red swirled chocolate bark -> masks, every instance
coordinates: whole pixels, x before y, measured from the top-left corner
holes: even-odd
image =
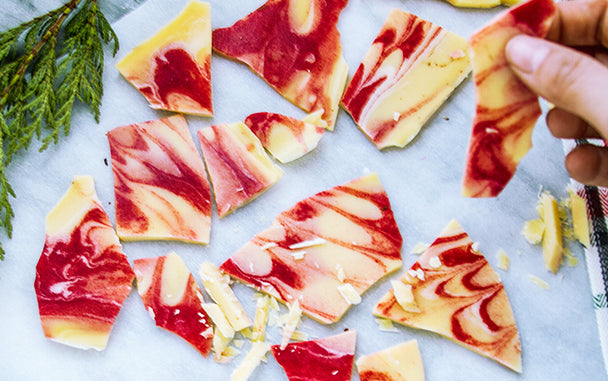
[[[232,277],[260,289],[290,305],[297,300],[302,311],[309,316],[323,323],[334,323],[354,304],[360,303],[360,296],[372,285],[384,276],[400,267],[402,238],[392,212],[388,197],[377,175],[371,174],[319,193],[301,201],[279,215],[270,227],[258,234],[221,265],[221,269]]]
[[[308,112],[323,110],[323,118],[328,124],[329,130],[333,128],[341,97],[348,73],[348,69],[343,57],[340,36],[336,25],[341,12],[347,4],[347,0],[269,0],[264,5],[229,27],[214,29],[213,34],[213,49],[217,52],[246,64],[280,94],[294,104]]]
[[[117,232],[122,240],[146,240],[171,239],[205,244],[209,242],[211,223],[211,190],[203,162],[195,146],[186,121],[182,114],[166,118],[114,128],[107,134],[111,153],[115,195]]]
[[[213,328],[210,320],[202,306],[204,299],[200,288],[196,283],[193,276],[181,258],[175,253],[171,253],[166,256],[161,257],[138,259],[134,261],[134,269],[137,280],[137,288],[145,307],[155,321],[156,325],[180,336],[206,357],[211,349],[213,338]]]
[[[343,106],[350,114],[358,126],[379,149],[391,146],[404,147],[415,137],[426,122],[470,72],[471,68],[467,53],[468,47],[467,40],[434,24],[402,10],[393,9],[346,89],[342,102]]]
[[[50,339],[67,345],[85,349],[103,350],[106,346],[113,326],[124,301],[130,292],[134,275],[108,217],[101,205],[94,188],[94,179],[89,176],[77,176],[64,196],[46,217],[46,239],[42,254],[36,267],[35,287],[43,333]]]
[[[352,370],[355,352],[356,338],[356,331],[350,330],[343,333],[329,337],[308,341],[291,343],[282,349],[280,345],[272,345],[271,350],[276,360],[283,368],[290,381],[346,381],[351,379]]]
[[[274,163],[266,153],[259,140],[243,122],[229,124],[222,124],[206,127],[198,131],[198,136],[205,163],[209,172],[219,216],[223,217],[257,197],[280,179],[283,173],[281,169]]]
[[[520,34],[526,34],[539,37],[545,36],[555,13],[555,6],[553,0],[530,0],[514,7],[498,16],[470,38],[471,53],[476,99],[476,108],[465,166],[462,190],[463,195],[469,197],[494,197],[501,193],[516,172],[518,164],[532,146],[531,136],[533,128],[541,112],[538,96],[526,87],[513,72],[506,61],[505,48],[508,41],[513,37]]]
[[[152,108],[210,117],[213,113],[211,79],[211,16],[209,3],[191,0],[178,16],[153,36],[135,48],[117,63],[116,68],[148,101]]]
[[[315,148],[324,134],[327,124],[316,116],[312,114],[302,120],[299,120],[282,114],[266,112],[259,112],[248,116],[244,122],[258,138],[263,146],[269,151],[271,155],[281,162],[286,163],[298,159]]]
[[[493,359],[511,369],[521,372],[521,350],[519,336],[514,317],[506,292],[498,274],[493,270],[483,255],[475,249],[474,244],[460,225],[454,219],[396,285],[401,283],[410,290],[410,303],[404,308],[402,287],[395,287],[384,296],[374,309],[374,314],[408,326],[438,333],[476,352]]]

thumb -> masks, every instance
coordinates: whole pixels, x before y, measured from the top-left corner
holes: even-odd
[[[596,129],[604,138],[608,137],[608,68],[593,58],[570,48],[545,40],[524,35],[520,35],[511,39],[506,46],[506,56],[511,68],[520,79],[533,91],[558,107],[566,110],[580,117]]]

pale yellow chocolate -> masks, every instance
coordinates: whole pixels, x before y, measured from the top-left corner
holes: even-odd
[[[379,35],[366,55],[346,90],[342,103],[360,128],[379,149],[391,146],[404,147],[416,136],[423,126],[471,71],[471,67],[467,53],[468,43],[466,39],[414,15],[394,8],[390,13]],[[395,38],[388,40],[383,36],[395,34]]]
[[[362,356],[355,362],[361,381],[371,381],[375,380],[392,381],[425,381],[425,375],[423,363],[419,348],[416,340],[412,340],[393,346],[372,354]]]
[[[211,8],[209,3],[196,0],[191,0],[177,16],[155,34],[132,50],[115,65],[118,71],[147,98],[152,108],[161,109],[195,115],[208,116],[213,115],[211,100],[211,86],[210,79],[212,42],[211,33]],[[162,79],[156,78],[159,74],[158,65],[170,65],[174,63],[180,66],[162,71],[162,75],[175,75],[176,70],[184,70],[180,75],[173,78]],[[180,58],[172,62],[166,55],[168,51],[178,52]],[[198,87],[193,92],[187,91],[197,82]],[[172,88],[164,88],[163,80],[169,83]],[[183,66],[184,57],[188,57],[188,66]],[[189,83],[176,83],[187,79]]]
[[[517,372],[521,372],[521,352],[519,336],[512,310],[499,276],[492,268],[482,254],[478,252],[470,238],[459,224],[454,220],[449,223],[436,240],[400,280],[404,285],[409,285],[419,310],[414,312],[408,311],[401,306],[392,289],[385,295],[376,306],[373,311],[376,316],[389,319],[401,324],[438,333],[474,351],[491,358]]]
[[[546,267],[555,274],[558,270],[561,264],[563,255],[563,248],[561,222],[559,215],[559,207],[555,198],[547,193],[541,195],[540,201],[543,213],[542,217],[545,227],[542,242],[543,257]]]

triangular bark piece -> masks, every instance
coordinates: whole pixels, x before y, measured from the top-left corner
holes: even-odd
[[[404,276],[400,281],[410,288],[419,311],[406,311],[398,301],[400,295],[391,290],[380,300],[374,310],[374,314],[408,326],[438,333],[476,352],[493,359],[517,372],[521,372],[521,350],[519,336],[514,317],[506,292],[498,274],[493,270],[483,255],[476,250],[472,241],[460,225],[453,220]]]

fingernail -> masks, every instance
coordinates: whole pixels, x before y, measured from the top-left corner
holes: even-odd
[[[532,73],[537,70],[545,59],[549,52],[549,48],[543,40],[525,35],[520,35],[513,38],[507,43],[506,50],[506,54],[508,59],[511,64],[521,71],[528,73]]]

